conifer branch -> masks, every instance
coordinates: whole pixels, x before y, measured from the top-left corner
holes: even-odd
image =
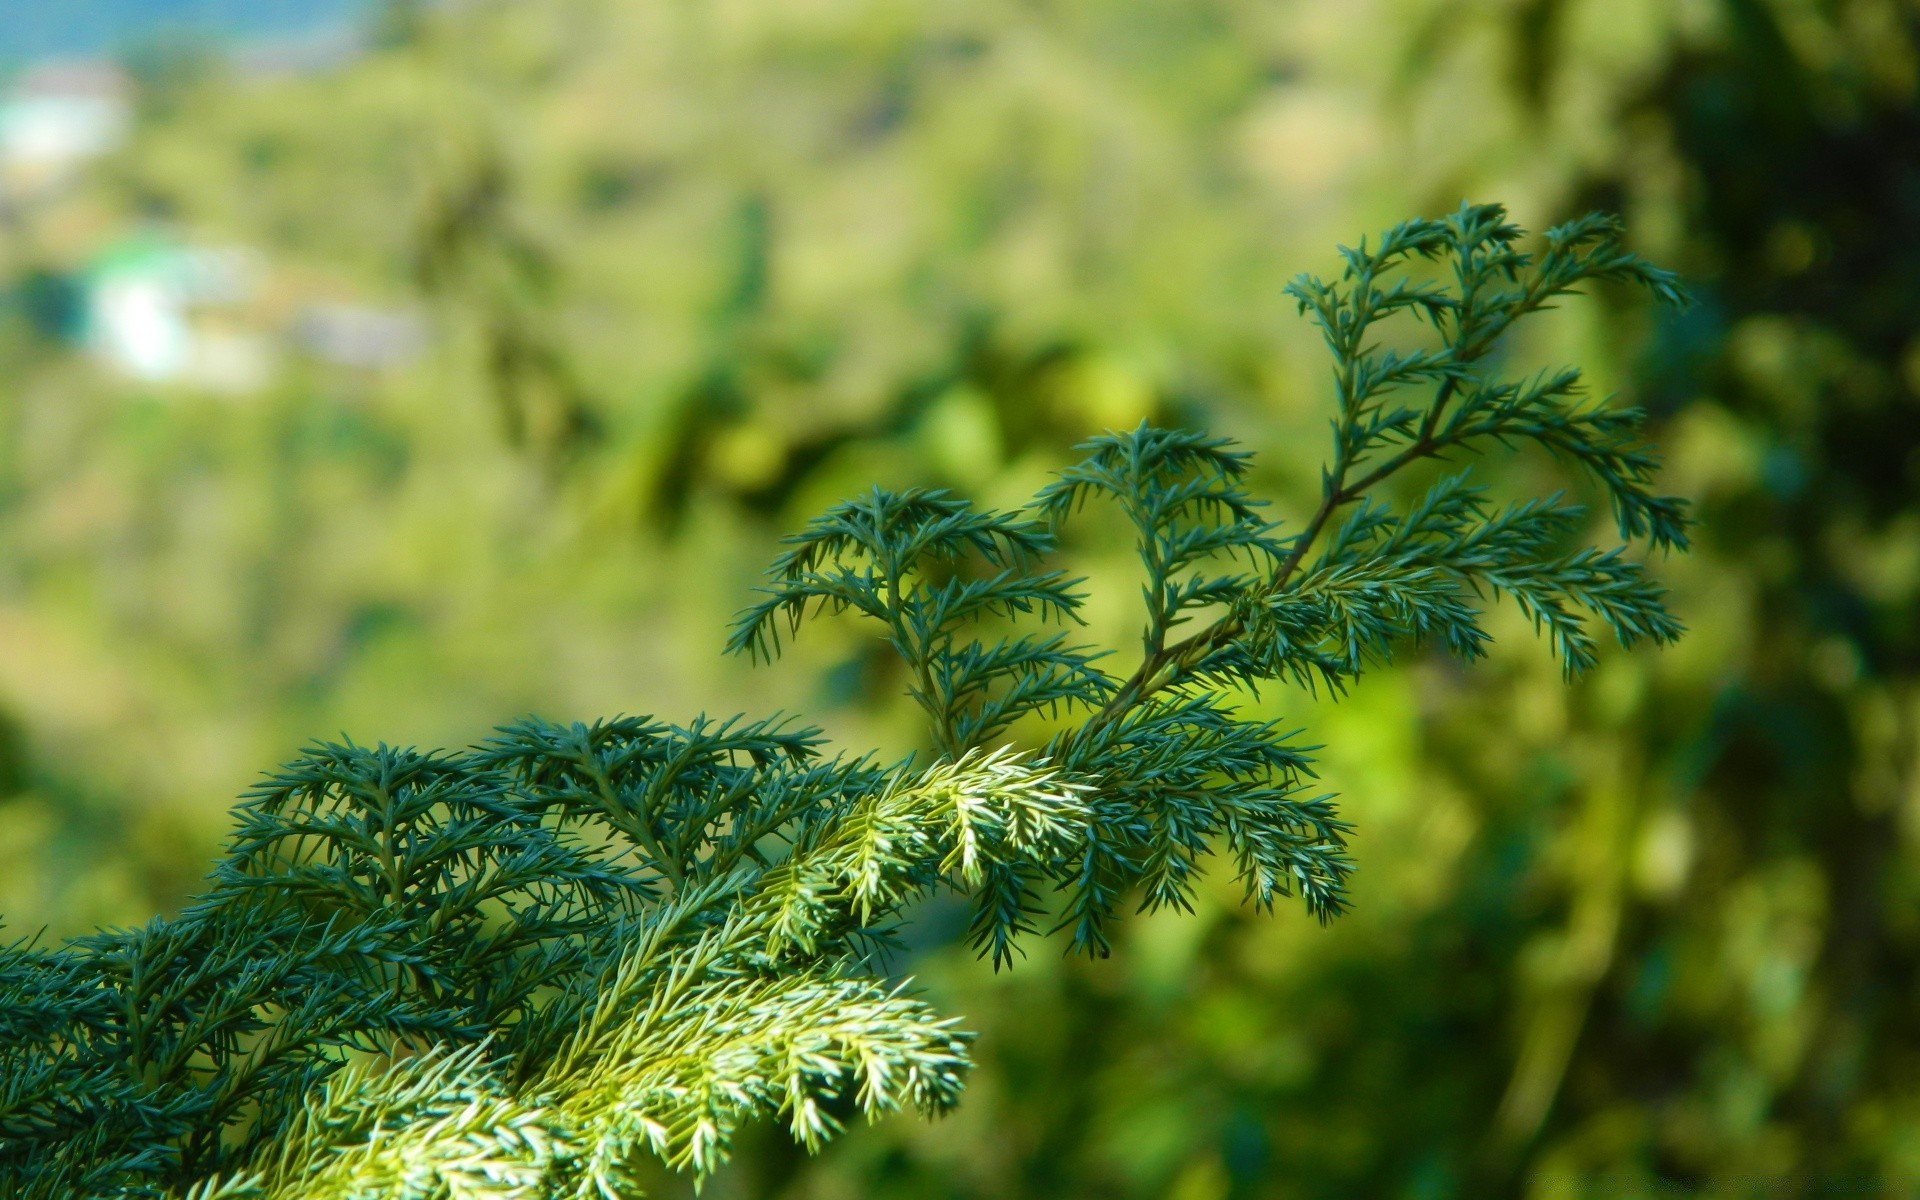
[[[1550,231],[1536,256],[1494,205],[1400,226],[1353,251],[1333,284],[1302,275],[1289,289],[1332,351],[1338,411],[1318,508],[1287,537],[1243,486],[1250,456],[1203,434],[1146,427],[1099,437],[1022,511],[994,513],[939,491],[874,492],[831,509],[791,539],[727,644],[760,660],[823,610],[872,620],[907,666],[935,753],[897,763],[826,754],[819,732],[784,719],[519,721],[461,754],[318,744],[244,796],[208,890],[178,917],[44,948],[0,945],[0,1195],[57,1198],[637,1197],[644,1160],[706,1177],[746,1122],[777,1117],[810,1150],[839,1130],[838,1112],[940,1111],[960,1096],[971,1038],[880,968],[911,905],[942,891],[969,899],[973,946],[1002,966],[1046,928],[1083,953],[1106,954],[1122,908],[1190,907],[1205,858],[1226,855],[1255,908],[1295,895],[1322,921],[1345,910],[1349,832],[1293,735],[1235,710],[1235,689],[1282,681],[1339,691],[1408,642],[1433,642],[1466,659],[1484,653],[1483,603],[1505,595],[1532,620],[1572,675],[1596,660],[1595,619],[1625,645],[1679,635],[1657,585],[1620,551],[1579,545],[1582,510],[1555,497],[1499,506],[1458,473],[1398,510],[1372,493],[1411,463],[1497,442],[1532,441],[1580,467],[1607,492],[1621,540],[1684,548],[1683,506],[1650,490],[1657,463],[1636,438],[1637,415],[1579,401],[1576,371],[1505,381],[1481,365],[1512,324],[1591,279],[1625,280],[1678,302],[1674,280],[1621,250],[1613,223],[1590,217]],[[1115,505],[1132,528],[1143,574],[1140,664],[1117,678],[1100,649],[1074,642],[1084,582],[1049,564],[1063,532],[1090,501]],[[1379,350],[1380,323],[1403,314],[1430,327],[1438,344],[1414,351]],[[1415,258],[1451,264],[1453,286],[1392,277]]]

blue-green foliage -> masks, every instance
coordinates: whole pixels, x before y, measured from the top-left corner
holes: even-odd
[[[1536,259],[1496,207],[1465,208],[1445,221],[1412,221],[1353,251],[1335,283],[1302,276],[1291,289],[1332,350],[1339,407],[1319,508],[1299,527],[1277,525],[1244,487],[1248,456],[1197,432],[1146,428],[1099,437],[1022,511],[996,514],[937,491],[875,492],[832,508],[792,539],[730,647],[764,658],[821,609],[876,621],[908,670],[933,753],[896,764],[826,754],[817,731],[777,720],[520,722],[464,754],[320,745],[242,799],[237,830],[204,895],[180,917],[47,948],[0,950],[0,1193],[10,1196],[629,1196],[643,1157],[703,1174],[722,1161],[741,1122],[779,1112],[808,1147],[835,1132],[832,1102],[848,1097],[867,1114],[955,1101],[969,1036],[884,979],[874,962],[909,904],[942,889],[971,898],[973,942],[1000,964],[1045,923],[1081,951],[1103,955],[1122,907],[1188,906],[1203,857],[1228,854],[1257,908],[1294,894],[1322,920],[1342,912],[1350,864],[1332,799],[1313,791],[1309,757],[1277,728],[1236,712],[1237,690],[1283,681],[1338,690],[1405,643],[1431,642],[1467,659],[1484,652],[1483,602],[1506,595],[1536,622],[1572,674],[1594,661],[1594,617],[1624,643],[1677,636],[1658,589],[1622,552],[1580,546],[1581,510],[1553,499],[1498,505],[1456,473],[1399,509],[1371,494],[1401,467],[1494,443],[1532,441],[1582,466],[1607,490],[1621,538],[1684,546],[1681,505],[1649,490],[1654,461],[1633,439],[1636,415],[1579,400],[1574,371],[1503,382],[1483,364],[1511,323],[1590,279],[1626,280],[1678,301],[1674,281],[1618,248],[1614,225],[1593,217],[1550,232]],[[1052,565],[1079,512],[1112,504],[1133,528],[1142,569],[1142,649],[1129,671],[1075,637],[1083,582]],[[1399,313],[1432,327],[1434,345],[1410,352],[1376,348],[1379,324]],[[1421,257],[1452,267],[1451,284],[1392,277]]]

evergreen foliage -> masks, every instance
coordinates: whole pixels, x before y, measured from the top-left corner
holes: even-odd
[[[788,720],[519,722],[463,754],[319,744],[241,800],[236,831],[203,896],[179,916],[46,949],[22,942],[0,951],[0,1191],[10,1196],[372,1197],[632,1196],[645,1157],[703,1177],[724,1160],[742,1123],[777,1114],[809,1149],[835,1133],[846,1103],[868,1115],[956,1102],[970,1037],[887,976],[887,951],[910,904],[942,890],[970,897],[974,944],[1001,965],[1045,925],[1096,955],[1122,905],[1186,907],[1203,857],[1229,855],[1255,907],[1292,894],[1323,921],[1345,906],[1347,830],[1292,737],[1236,711],[1236,691],[1284,681],[1339,690],[1409,641],[1480,655],[1483,603],[1506,595],[1543,631],[1570,674],[1594,661],[1596,621],[1624,644],[1677,636],[1658,587],[1622,552],[1577,546],[1581,510],[1556,498],[1501,505],[1453,474],[1399,509],[1374,495],[1402,467],[1499,443],[1534,442],[1588,470],[1608,495],[1621,539],[1684,547],[1681,504],[1652,490],[1653,459],[1633,438],[1638,414],[1580,400],[1573,370],[1508,381],[1486,365],[1502,333],[1590,280],[1624,280],[1678,303],[1675,280],[1621,249],[1613,223],[1590,217],[1550,231],[1536,254],[1495,205],[1401,225],[1351,251],[1333,283],[1303,275],[1291,292],[1327,336],[1339,403],[1319,507],[1298,528],[1273,523],[1244,486],[1249,459],[1218,438],[1150,427],[1099,437],[1021,512],[988,512],[940,491],[875,492],[836,506],[793,538],[730,646],[763,659],[820,611],[874,620],[909,671],[934,753],[894,764],[827,753],[818,732]],[[1142,655],[1125,675],[1073,638],[1082,583],[1051,564],[1075,514],[1088,503],[1115,504],[1134,528],[1143,575]],[[1434,345],[1406,352],[1377,345],[1396,314],[1426,324]],[[1408,280],[1403,270],[1422,258],[1451,269],[1451,281]]]

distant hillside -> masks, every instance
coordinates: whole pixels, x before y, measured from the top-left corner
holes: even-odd
[[[355,20],[373,8],[376,0],[0,0],[0,69],[45,57],[101,55],[160,36],[184,34],[209,37],[221,41],[241,41],[316,33]]]

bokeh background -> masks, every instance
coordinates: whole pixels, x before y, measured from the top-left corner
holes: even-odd
[[[1637,249],[1687,276],[1700,302],[1678,315],[1608,292],[1569,303],[1511,348],[1514,365],[1577,361],[1597,388],[1649,409],[1674,490],[1697,504],[1697,551],[1656,564],[1692,634],[1671,652],[1614,654],[1572,689],[1516,618],[1482,669],[1415,657],[1334,706],[1289,693],[1269,702],[1308,729],[1357,829],[1358,910],[1323,930],[1294,910],[1260,919],[1219,879],[1193,916],[1133,920],[1111,961],[1061,960],[1050,945],[998,976],[951,944],[951,913],[924,914],[912,973],[983,1036],[967,1102],[950,1118],[860,1127],[815,1160],[766,1130],[708,1188],[712,1197],[1159,1198],[1916,1196],[1920,1180],[1920,7],[1900,0],[457,0],[433,4],[2,0],[0,10],[0,911],[11,935],[61,936],[178,910],[217,850],[232,797],[311,737],[462,746],[511,716],[801,710],[850,747],[915,748],[899,680],[866,642],[826,631],[772,670],[721,658],[722,631],[782,532],[867,484],[944,484],[1000,504],[1019,500],[1086,435],[1148,418],[1229,433],[1261,452],[1260,487],[1292,512],[1314,497],[1329,400],[1323,358],[1279,290],[1294,271],[1333,269],[1333,248],[1403,217],[1498,199],[1534,229],[1597,206],[1623,215]],[[1488,464],[1554,487],[1550,463]],[[1118,608],[1094,632],[1127,644]]]

